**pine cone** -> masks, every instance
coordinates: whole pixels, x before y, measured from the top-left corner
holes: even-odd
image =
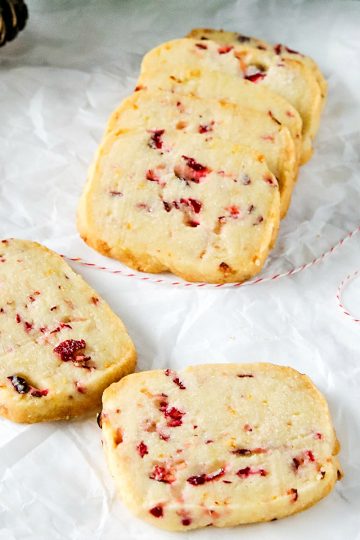
[[[7,42],[13,40],[24,27],[28,17],[28,10],[26,5],[23,0],[0,0],[0,46],[3,46]]]

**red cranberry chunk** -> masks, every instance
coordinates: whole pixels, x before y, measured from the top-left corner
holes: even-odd
[[[206,45],[202,43],[196,43],[195,46],[200,49],[207,49],[207,45]]]
[[[245,79],[255,83],[265,78],[266,74],[264,73],[259,72],[257,73],[251,74],[249,75],[245,75]]]
[[[204,474],[200,474],[202,475],[196,475],[192,476],[187,479],[187,482],[194,486],[202,485],[205,484],[206,480],[206,475]]]
[[[146,173],[146,178],[147,180],[159,183],[160,179],[154,172],[152,169],[149,169]]]
[[[76,353],[85,349],[86,343],[84,339],[78,340],[70,339],[62,342],[53,349],[55,353],[59,355],[62,361],[66,362],[69,361],[76,361]]]
[[[181,522],[183,526],[189,526],[191,523],[191,519],[189,518],[183,518]]]
[[[136,447],[139,454],[142,459],[148,452],[149,454],[147,445],[142,441]]]
[[[161,504],[150,509],[149,511],[154,517],[158,518],[163,517],[163,506],[162,508]]]
[[[185,205],[189,207],[195,213],[200,213],[202,207],[202,203],[196,199],[190,198],[184,199],[186,198],[181,198],[180,201],[180,203]]]
[[[222,467],[212,473],[206,474],[204,473],[200,475],[196,475],[192,476],[187,479],[187,482],[195,486],[202,485],[208,482],[210,482],[216,480],[220,478],[225,475],[225,471]]]
[[[33,388],[30,390],[30,393],[32,397],[36,397],[40,398],[47,395],[49,390],[45,389],[42,390]]]
[[[163,145],[162,136],[164,134],[165,130],[163,129],[161,130],[156,130],[150,131],[151,135],[148,144],[149,147],[155,149],[162,149]]]
[[[254,475],[267,476],[268,472],[261,468],[259,469],[253,469],[249,466],[239,470],[236,474],[241,478],[247,478],[252,475]]]
[[[197,162],[193,158],[182,155],[182,157],[185,162],[185,165],[179,165],[175,166],[174,171],[175,175],[180,179],[185,181],[186,183],[190,182],[199,183],[202,178],[211,172],[209,168]]]
[[[182,425],[182,417],[186,414],[173,407],[172,406],[169,410],[168,407],[165,411],[165,417],[168,419],[167,422],[168,427],[177,427]]]
[[[159,465],[155,465],[153,470],[149,476],[150,479],[155,480],[159,482],[171,484],[175,481],[175,478],[171,470],[170,470],[165,467]]]
[[[234,47],[230,45],[224,45],[218,48],[218,53],[221,54],[226,54],[230,52]]]
[[[185,385],[180,381],[179,377],[175,376],[174,376],[173,381],[181,390],[186,389]],[[165,371],[165,375],[168,376],[175,375],[174,374],[170,369],[166,369]]]

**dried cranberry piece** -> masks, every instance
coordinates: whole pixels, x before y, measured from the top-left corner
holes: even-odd
[[[163,204],[166,212],[170,212],[172,208],[172,205],[169,203],[165,201],[163,201]]]
[[[142,458],[147,454],[149,453],[147,445],[142,441],[137,445],[137,447],[136,448],[141,458]]]
[[[220,468],[212,473],[206,474],[204,473],[200,475],[196,475],[192,476],[187,479],[187,482],[194,486],[201,485],[205,484],[206,482],[210,482],[218,479],[224,476],[225,472],[224,468]]]
[[[183,518],[181,522],[183,526],[189,526],[191,523],[191,519],[189,518]]]
[[[280,55],[282,51],[282,46],[281,44],[277,44],[274,46],[274,50],[275,54]]]
[[[180,381],[179,377],[175,376],[172,380],[181,390],[186,389],[185,385]],[[165,375],[168,376],[175,374],[169,369],[166,369],[165,371]]]
[[[190,198],[184,199],[186,198],[181,198],[180,201],[180,203],[185,205],[191,208],[194,212],[195,213],[200,213],[202,207],[202,203],[196,199]]]
[[[213,131],[214,121],[212,121],[208,124],[200,124],[198,130],[198,131],[200,134],[207,133]]]
[[[265,78],[266,74],[264,73],[259,72],[257,73],[251,74],[249,75],[245,75],[245,79],[255,83]]]
[[[149,511],[154,517],[158,518],[163,517],[163,506],[162,508],[161,504],[150,509]]]
[[[268,476],[267,475],[267,471],[261,468],[259,469],[253,469],[249,466],[239,470],[236,474],[241,478],[247,478],[252,475]]]
[[[149,138],[148,146],[153,149],[162,149],[163,145],[162,136],[164,134],[165,130],[163,129],[161,130],[154,130],[150,131],[151,135],[150,140]]]
[[[230,45],[224,45],[218,48],[218,53],[221,54],[225,54],[230,52],[234,47]]]
[[[207,45],[206,45],[202,43],[196,43],[195,46],[200,49],[207,49]]]
[[[187,165],[193,170],[200,173],[203,173],[203,175],[207,174],[208,171],[207,167],[195,161],[193,158],[183,155],[182,157],[186,162]]]
[[[171,409],[167,409],[163,412],[165,412],[165,417],[170,419],[167,422],[168,427],[177,427],[182,425],[182,417],[186,414],[173,407],[169,408]]]
[[[40,398],[47,395],[48,394],[48,390],[46,389],[41,390],[39,389],[31,388],[30,393],[30,394],[32,397],[36,397]]]
[[[192,476],[187,479],[187,482],[194,486],[201,485],[205,484],[206,480],[206,474],[202,474],[200,475],[196,475]]]
[[[12,384],[16,391],[20,394],[25,394],[29,392],[31,388],[31,387],[26,380],[22,377],[15,375],[11,376],[6,377]]]
[[[123,193],[119,191],[115,191],[113,190],[109,192],[111,195],[115,197],[115,196],[122,197],[123,195]]]
[[[33,387],[22,377],[15,375],[7,377],[7,378],[12,384],[15,390],[20,394],[25,394],[30,393],[31,396],[40,398],[48,394],[48,390],[46,389],[41,390]]]
[[[160,179],[155,173],[152,169],[148,169],[146,173],[146,178],[147,180],[159,183],[160,181]]]
[[[159,465],[155,465],[153,470],[149,476],[149,478],[155,480],[159,482],[171,484],[175,481],[175,476],[174,478],[173,472],[165,467]]]
[[[86,343],[84,339],[78,340],[70,339],[62,342],[55,347],[53,351],[60,356],[61,360],[65,362],[72,361],[76,361],[76,353],[85,349]]]

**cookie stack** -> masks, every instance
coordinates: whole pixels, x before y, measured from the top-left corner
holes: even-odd
[[[88,244],[104,254],[117,259],[138,270],[157,273],[169,270],[187,280],[213,283],[244,282],[259,272],[276,240],[280,219],[286,215],[299,166],[310,158],[313,144],[326,94],[326,82],[313,60],[282,45],[273,45],[231,32],[195,29],[187,37],[162,44],[145,55],[135,93],[124,100],[111,117],[79,206],[78,225],[81,235]]]

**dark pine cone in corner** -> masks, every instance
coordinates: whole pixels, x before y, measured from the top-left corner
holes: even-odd
[[[28,17],[28,12],[27,7],[23,0],[0,0],[0,47],[12,40],[17,36],[18,32],[24,28]]]

